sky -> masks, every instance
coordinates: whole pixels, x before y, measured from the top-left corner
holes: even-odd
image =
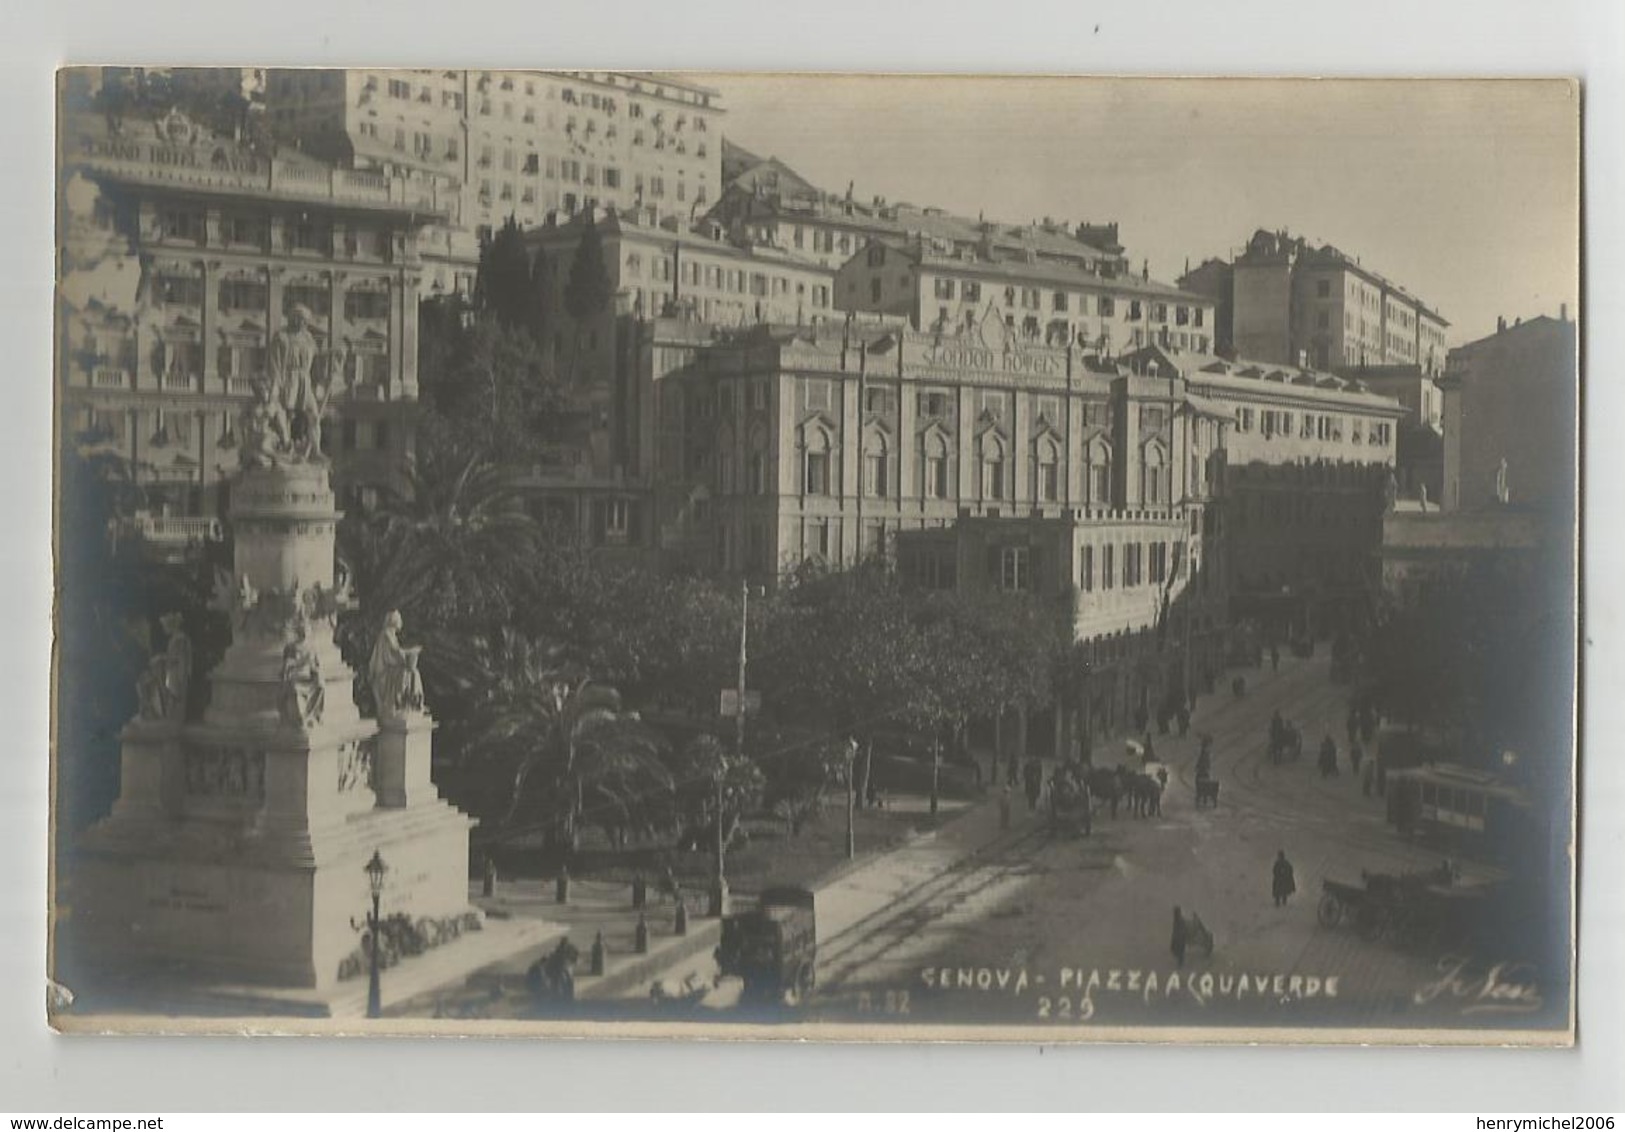
[[[828,191],[912,202],[1013,223],[1051,218],[1121,225],[1119,237],[1136,269],[1147,259],[1153,277],[1173,281],[1189,264],[1238,251],[1257,228],[1281,229],[1336,246],[1429,304],[1451,323],[1447,340],[1456,345],[1494,332],[1497,319],[1579,311],[1579,89],[1564,81],[1334,81],[798,76],[730,73],[694,76],[722,91],[725,136],[762,157],[776,156]]]

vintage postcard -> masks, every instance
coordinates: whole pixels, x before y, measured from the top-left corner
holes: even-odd
[[[55,714],[50,1022],[62,1031],[562,1034],[911,1040],[1360,1042],[1565,1045],[1574,1040],[1580,87],[1572,81],[1211,80],[94,66],[59,72]]]

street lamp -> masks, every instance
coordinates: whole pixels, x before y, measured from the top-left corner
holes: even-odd
[[[364,867],[368,880],[371,899],[371,908],[365,922],[369,935],[369,980],[367,1016],[375,1019],[381,1017],[381,1002],[379,956],[379,942],[381,922],[380,909],[381,896],[388,867],[382,858],[377,849]],[[358,929],[362,926],[352,918],[352,927]]]

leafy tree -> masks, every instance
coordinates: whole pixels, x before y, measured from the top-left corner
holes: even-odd
[[[678,811],[685,827],[678,844],[701,850],[712,850],[717,842],[718,804],[720,799],[722,844],[726,847],[732,844],[743,816],[761,802],[765,786],[765,777],[759,766],[751,758],[728,750],[716,736],[704,732],[694,738],[684,750],[678,773]]]
[[[224,619],[208,610],[215,570],[231,563],[231,546],[219,543],[197,548],[180,564],[151,559],[138,541],[118,538],[118,522],[142,505],[142,491],[129,479],[126,462],[111,456],[83,457],[69,451],[60,463],[56,622],[56,736],[59,833],[68,837],[105,814],[119,790],[120,732],[137,713],[136,682],[149,657],[162,643],[155,634],[159,616],[178,611],[193,647],[195,677],[190,690],[189,715],[201,711],[208,693],[204,676],[222,657],[230,636]]]
[[[531,335],[492,316],[469,319],[459,299],[430,300],[421,307],[419,346],[420,391],[417,412],[416,456],[421,474],[429,479],[455,476],[465,461],[475,455],[504,467],[528,467],[542,459],[553,445],[580,424],[581,414],[573,412],[540,347]]]
[[[844,572],[803,576],[787,589],[770,629],[768,655],[761,667],[774,688],[774,696],[791,721],[830,728],[837,736],[858,738],[863,752],[857,785],[860,804],[866,796],[875,734],[905,715],[916,697],[927,644],[910,617],[906,597],[896,578],[879,563],[865,563]]]
[[[1504,751],[1516,752],[1521,773],[1535,780],[1560,780],[1572,746],[1574,635],[1565,546],[1556,539],[1533,559],[1502,558],[1476,562],[1413,604],[1388,611],[1365,646],[1366,686],[1380,711],[1399,722],[1443,734],[1454,741],[1461,761],[1497,766]]]
[[[574,385],[581,347],[588,325],[606,310],[613,296],[613,288],[604,259],[603,241],[594,221],[592,210],[588,209],[584,214],[582,233],[573,257],[564,293],[564,305],[574,324],[574,338],[569,380]]]

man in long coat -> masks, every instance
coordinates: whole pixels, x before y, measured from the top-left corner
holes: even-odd
[[[1280,907],[1285,905],[1288,899],[1295,891],[1295,880],[1294,871],[1283,850],[1280,850],[1273,866],[1273,876],[1272,891],[1275,906]]]

